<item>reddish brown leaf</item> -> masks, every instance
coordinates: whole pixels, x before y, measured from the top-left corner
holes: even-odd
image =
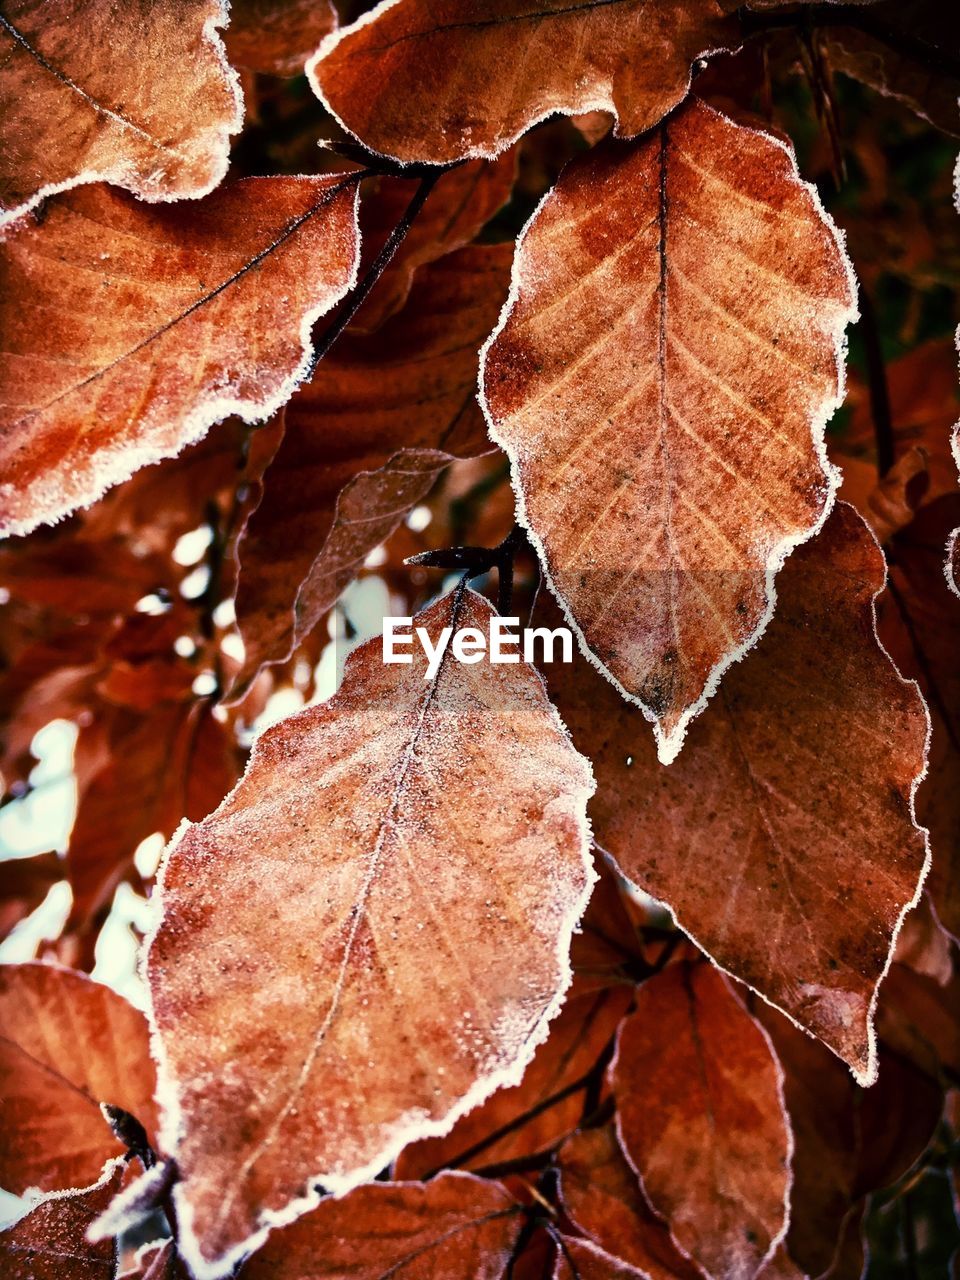
[[[642,1280],[645,1274],[611,1256],[588,1240],[568,1236],[559,1238],[554,1267],[552,1274],[553,1280]]]
[[[558,111],[572,116],[599,109],[613,113],[619,134],[632,137],[654,125],[687,94],[692,62],[739,39],[738,23],[724,16],[716,0],[641,2],[557,6],[552,0],[445,0],[425,8],[412,0],[384,0],[374,10],[326,40],[307,67],[315,91],[344,126],[370,148],[403,161],[449,162],[467,157],[494,157],[533,125]]]
[[[154,1070],[149,1054],[147,1023],[142,1014],[114,992],[78,973],[45,964],[0,965],[0,1117],[0,1184],[16,1194],[34,1186],[46,1191],[88,1185],[98,1179],[105,1162],[123,1152],[100,1111],[100,1103],[111,1103],[133,1114],[149,1132],[154,1130]]]
[[[778,612],[754,654],[727,674],[716,702],[693,727],[683,756],[666,770],[643,738],[641,717],[583,663],[550,668],[551,691],[579,746],[594,762],[599,790],[591,808],[597,841],[615,856],[627,877],[673,908],[679,924],[720,964],[829,1045],[865,1083],[876,1074],[871,1013],[903,914],[917,898],[925,867],[925,842],[912,817],[912,792],[924,768],[927,719],[916,685],[903,681],[875,639],[873,599],[885,576],[882,554],[854,509],[840,503],[817,538],[793,554],[780,577]]]
[[[345,335],[286,409],[287,432],[265,479],[263,500],[249,521],[239,548],[240,574],[236,608],[246,658],[236,686],[244,690],[265,662],[285,661],[361,569],[366,555],[395,530],[409,509],[426,494],[451,457],[481,453],[491,448],[475,398],[476,353],[495,318],[506,292],[508,247],[467,248],[421,269],[405,309],[371,336]]]
[[[281,76],[295,76],[303,73],[306,61],[321,40],[337,27],[337,15],[332,0],[231,0],[229,24],[224,33],[224,41],[230,61],[235,65],[259,72]]]
[[[469,243],[509,198],[517,162],[514,155],[504,155],[493,162],[471,162],[453,169],[434,185],[421,211],[350,326],[353,333],[370,333],[401,308],[408,296],[417,269]],[[359,211],[362,242],[360,275],[373,263],[391,233],[402,218],[418,186],[412,179],[384,177],[377,179],[375,189],[363,197]]]
[[[580,992],[576,981],[546,1040],[538,1048],[520,1083],[513,1088],[500,1090],[462,1118],[446,1136],[416,1143],[401,1152],[394,1171],[397,1178],[421,1178],[444,1166],[475,1169],[534,1154],[549,1147],[576,1128],[584,1112],[587,1074],[596,1066],[605,1048],[611,1044],[632,997],[630,986]]]
[[[172,455],[204,434],[210,425],[234,413],[250,422],[265,418],[288,398],[309,367],[309,323],[334,305],[352,284],[357,260],[356,180],[334,177],[247,179],[222,188],[199,205],[151,208],[100,185],[53,198],[40,222],[28,217],[9,227],[2,245],[2,324],[16,339],[0,361],[0,391],[4,404],[0,458],[0,531],[21,533],[88,503],[141,466]]]
[[[124,1171],[123,1161],[110,1162],[97,1183],[81,1191],[71,1191],[46,1198],[12,1227],[0,1234],[0,1270],[5,1280],[112,1280],[116,1273],[114,1242],[108,1239],[91,1245],[86,1239],[86,1230],[108,1204],[120,1186]]]
[[[812,535],[825,514],[835,481],[822,448],[825,423],[840,400],[842,331],[856,313],[854,282],[835,229],[784,146],[695,102],[634,147],[601,148],[571,165],[528,226],[515,261],[510,304],[485,352],[481,384],[493,436],[510,454],[524,522],[539,549],[554,591],[600,669],[652,720],[664,764],[676,757],[689,719],[701,711],[723,672],[757,640],[773,611],[773,577],[792,548]]]
[[[64,867],[61,858],[53,851],[38,856],[5,860],[0,871],[0,941],[6,938],[16,925],[40,905],[53,885],[64,878]]]
[[[917,793],[917,817],[929,829],[932,860],[928,889],[940,922],[956,938],[960,938],[960,867],[957,834],[960,827],[960,667],[957,657],[960,640],[960,601],[949,589],[943,573],[943,548],[951,530],[960,520],[960,497],[944,497],[921,510],[911,525],[894,538],[889,583],[878,604],[880,638],[903,673],[917,680],[926,698],[932,726],[928,772]]]
[[[592,786],[588,765],[572,748],[531,667],[443,662],[430,680],[420,649],[411,666],[383,664],[379,640],[353,653],[338,695],[275,727],[258,740],[244,781],[204,824],[186,829],[161,871],[163,918],[148,952],[148,973],[160,1046],[166,1143],[181,1172],[176,1191],[188,1260],[209,1274],[219,1274],[264,1234],[272,1216],[307,1209],[311,1182],[344,1191],[386,1165],[410,1139],[438,1135],[498,1086],[516,1084],[567,985],[569,939],[592,879],[584,812]],[[483,599],[468,591],[442,598],[416,619],[436,642],[442,626],[487,628],[493,611]]]
[[[465,1174],[446,1173],[429,1183],[403,1182],[360,1186],[341,1199],[329,1198],[300,1220],[274,1233],[243,1268],[243,1280],[378,1280],[396,1274],[420,1280],[501,1280],[523,1221],[517,1204],[502,1185]]]
[[[674,1245],[667,1227],[652,1211],[645,1200],[636,1174],[622,1154],[612,1127],[582,1131],[570,1139],[559,1152],[560,1192],[563,1205],[572,1222],[606,1253],[653,1280],[695,1280],[701,1273]],[[684,1087],[684,1080],[674,1081],[677,1089]]]
[[[612,1070],[620,1139],[654,1209],[665,1218],[674,1242],[711,1277],[752,1278],[773,1252],[787,1230],[792,1139],[782,1097],[782,1074],[768,1037],[737,1000],[723,976],[710,965],[673,965],[639,988],[635,1012],[624,1022]]]
[[[148,5],[119,6],[109,0],[69,0],[56,6],[32,0],[13,0],[5,5],[0,27],[0,225],[51,194],[85,183],[109,181],[152,201],[201,196],[217,185],[227,170],[229,134],[239,131],[242,119],[240,96],[217,34],[225,15],[219,0],[156,0]]]

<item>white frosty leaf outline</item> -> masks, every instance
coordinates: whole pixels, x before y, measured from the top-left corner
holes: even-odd
[[[244,99],[239,75],[229,62],[220,29],[230,24],[230,0],[216,0],[216,10],[203,24],[201,39],[215,54],[226,85],[233,99],[234,109],[232,118],[208,133],[212,135],[212,170],[209,182],[188,191],[171,193],[144,188],[143,182],[132,165],[121,163],[104,170],[84,170],[71,178],[44,186],[25,202],[6,210],[0,209],[0,229],[16,221],[52,196],[79,186],[102,182],[121,187],[146,203],[171,203],[186,199],[200,199],[220,185],[227,173],[230,157],[229,139],[241,130],[244,120]]]
[[[504,441],[488,403],[485,385],[486,363],[492,347],[509,320],[520,295],[520,262],[524,241],[553,192],[546,193],[517,238],[509,294],[497,324],[481,350],[478,399],[487,421],[490,436],[508,455],[519,521],[537,552],[546,581],[576,637],[582,654],[618,691],[626,701],[639,707],[646,719],[652,723],[660,763],[670,765],[680,751],[690,722],[705,709],[728,668],[748,655],[766,629],[776,608],[775,578],[791,552],[821,531],[833,508],[843,475],[829,460],[826,449],[826,426],[846,396],[847,327],[859,318],[856,280],[843,233],[827,212],[814,185],[801,179],[794,152],[780,138],[738,123],[695,99],[690,99],[732,128],[778,146],[788,158],[791,176],[807,193],[835,244],[852,300],[850,308],[838,313],[834,336],[834,353],[837,376],[837,392],[828,398],[810,424],[812,442],[822,469],[826,490],[823,509],[817,521],[805,531],[782,539],[769,554],[765,574],[766,609],[749,637],[719,660],[708,674],[702,695],[685,709],[672,732],[664,735],[657,715],[637,696],[629,692],[592,652],[573,612],[554,581],[543,542],[530,520],[522,481],[519,450]]]
[[[221,389],[211,385],[197,394],[195,406],[181,417],[176,449],[171,450],[155,443],[128,444],[112,440],[89,458],[84,497],[73,496],[59,504],[57,514],[20,519],[0,519],[0,539],[10,535],[25,535],[41,525],[53,524],[99,500],[111,488],[124,481],[143,468],[179,455],[188,447],[202,440],[211,427],[234,415],[249,424],[260,424],[279,410],[311,374],[314,354],[312,327],[356,286],[362,244],[358,217],[360,185],[354,181],[353,202],[354,254],[349,274],[340,287],[318,286],[322,299],[302,314],[299,329],[301,357],[294,369],[283,378],[272,396],[260,398],[223,395]],[[351,180],[353,175],[332,175],[252,177],[240,179],[235,185],[279,182],[298,182],[306,185]],[[331,185],[312,209],[294,219],[278,232],[280,237],[291,238],[308,218],[320,211],[333,190]],[[193,305],[191,315],[246,273],[253,259],[249,259],[237,273]],[[47,475],[32,484],[30,491],[46,493],[61,486],[57,474]],[[0,484],[0,500],[16,487],[5,481]],[[260,252],[264,256],[277,247],[277,240]],[[16,233],[16,225],[6,228],[6,234]],[[186,316],[180,315],[173,323],[180,323]],[[0,244],[5,238],[4,230],[0,230]]]
[[[922,836],[924,859],[913,897],[904,904],[893,927],[884,966],[874,985],[866,1013],[867,1053],[867,1067],[860,1072],[794,1016],[791,1012],[733,970],[722,964],[680,918],[669,902],[665,902],[677,926],[720,972],[733,979],[788,1019],[793,1026],[828,1049],[849,1069],[856,1083],[865,1089],[876,1083],[879,1069],[875,1017],[881,986],[894,960],[898,939],[908,914],[919,904],[932,862],[932,855],[928,829],[919,824],[916,811],[916,793],[928,773],[932,723],[927,702],[917,681],[904,677],[882,642],[877,630],[876,602],[886,587],[887,577],[886,561],[882,548],[873,531],[854,508],[850,507],[880,553],[884,566],[882,578],[871,600],[871,624],[873,641],[889,663],[892,671],[903,687],[914,689],[924,717],[926,730],[920,771],[912,779],[909,800],[909,816],[914,829]],[[636,889],[645,890],[623,870],[618,859],[598,843],[597,848],[601,850],[627,882]],[[851,506],[842,501],[839,506]]]
[[[517,132],[503,137],[498,144],[493,146],[469,145],[458,150],[457,155],[462,159],[495,159],[531,130],[549,118],[559,115],[570,117],[595,112],[603,112],[613,116],[615,136],[623,138],[637,136],[620,132],[620,115],[615,101],[611,76],[610,90],[604,95],[575,102],[564,108],[552,107],[529,119]],[[354,138],[372,154],[392,160],[402,159],[387,152],[379,151],[351,129],[333,108],[323,92],[317,70],[320,63],[331,54],[337,45],[360,29],[374,22],[394,6],[411,0],[381,0],[377,5],[350,24],[330,33],[324,38],[316,52],[306,63],[305,72],[312,90],[325,108],[350,137]],[[741,45],[705,48],[694,61],[736,51]],[[693,79],[693,62],[687,72],[686,81],[678,91],[673,107],[679,105],[689,93]],[[543,19],[548,21],[552,15],[546,14]]]
[[[198,1280],[218,1280],[265,1241],[271,1230],[294,1222],[321,1202],[318,1185],[339,1198],[360,1184],[369,1182],[411,1142],[446,1135],[460,1118],[500,1089],[518,1085],[538,1046],[547,1038],[551,1022],[561,1010],[573,978],[570,943],[599,877],[592,858],[593,836],[586,806],[596,787],[591,763],[576,748],[568,730],[548,695],[545,682],[536,667],[528,665],[542,691],[544,711],[554,728],[584,764],[588,785],[569,793],[571,810],[578,822],[584,889],[557,927],[556,961],[558,977],[556,993],[529,1035],[518,1057],[510,1064],[477,1077],[471,1089],[438,1121],[426,1121],[420,1114],[402,1117],[384,1136],[378,1155],[349,1175],[333,1176],[323,1170],[307,1177],[303,1196],[292,1198],[283,1210],[261,1210],[258,1227],[246,1238],[212,1261],[203,1256],[194,1227],[193,1207],[183,1194],[183,1183],[177,1183],[172,1192],[177,1212],[180,1251]],[[160,1149],[175,1159],[178,1141],[184,1130],[177,1083],[169,1063],[157,1022],[148,972],[149,953],[163,922],[165,875],[173,852],[193,824],[185,819],[163,853],[151,902],[155,920],[141,947],[139,969],[146,989],[152,1054],[157,1070],[156,1098],[160,1112]],[[220,813],[243,783],[258,756],[255,744],[242,777],[214,813]],[[360,650],[379,642],[376,638],[347,656],[347,670]],[[279,723],[285,726],[311,711],[308,707]],[[469,590],[469,594],[493,612],[489,602]]]

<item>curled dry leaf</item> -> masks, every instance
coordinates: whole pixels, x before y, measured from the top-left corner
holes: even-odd
[[[580,749],[593,760],[599,788],[591,809],[597,839],[630,879],[672,908],[680,926],[722,966],[831,1047],[865,1084],[876,1075],[873,1006],[903,916],[919,895],[927,860],[924,835],[914,821],[912,796],[925,767],[927,716],[918,688],[902,679],[875,637],[873,600],[885,580],[883,554],[854,509],[840,503],[817,538],[795,552],[780,575],[778,612],[753,654],[727,674],[716,701],[693,726],[682,757],[668,769],[659,764],[637,713],[583,663],[550,668],[550,690]]]
[[[154,1070],[149,1053],[147,1024],[143,1015],[112,990],[78,973],[47,964],[0,965],[0,1119],[0,1185],[16,1194],[35,1187],[47,1192],[91,1184],[99,1177],[106,1161],[123,1152],[100,1111],[100,1103],[111,1103],[133,1114],[149,1133],[155,1131]]]
[[[0,324],[14,337],[0,361],[0,531],[22,533],[87,504],[141,466],[175,454],[231,413],[251,422],[266,418],[288,398],[309,367],[311,323],[339,300],[353,283],[358,253],[355,178],[344,176],[246,179],[222,188],[199,205],[151,208],[100,185],[51,198],[40,222],[28,215],[8,229],[0,248]]]
[[[112,1280],[116,1274],[115,1248],[112,1239],[91,1243],[86,1240],[87,1228],[107,1206],[122,1184],[125,1168],[124,1161],[111,1160],[96,1183],[82,1190],[73,1190],[49,1195],[12,1227],[0,1233],[0,1272],[6,1280]]]
[[[37,0],[10,0],[0,17],[0,224],[37,205],[46,196],[85,183],[108,181],[151,201],[203,196],[219,183],[227,170],[229,135],[238,131],[242,122],[241,97],[216,30],[226,19],[221,0],[153,0],[148,4],[117,5],[110,0],[70,0],[54,5]]]
[[[494,321],[507,289],[510,255],[508,245],[466,248],[420,270],[405,308],[371,336],[346,333],[287,407],[285,439],[265,476],[262,501],[249,521],[239,547],[240,570],[236,609],[246,657],[234,689],[245,690],[265,662],[284,661],[362,568],[366,555],[395,530],[411,507],[427,494],[442,469],[456,456],[475,456],[492,448],[476,400],[476,353]]]
[[[224,41],[229,59],[233,64],[253,71],[281,76],[295,76],[303,73],[306,61],[321,40],[337,27],[337,12],[331,0],[231,0],[229,24],[224,33]]]
[[[555,0],[441,0],[426,7],[413,0],[384,0],[376,8],[325,41],[307,67],[312,85],[330,111],[368,148],[404,162],[448,163],[467,157],[495,157],[532,126],[557,111],[571,116],[599,109],[615,114],[619,134],[632,137],[656,123],[687,94],[694,60],[739,40],[738,23],[723,15],[717,0],[620,0],[615,4],[557,4]]]
[[[611,1047],[618,1026],[633,996],[629,984],[582,991],[576,977],[570,992],[545,1041],[538,1048],[518,1085],[497,1091],[462,1118],[447,1135],[412,1144],[399,1155],[394,1176],[405,1178],[424,1177],[444,1166],[478,1169],[543,1151],[576,1128],[584,1112],[587,1076]]]
[[[429,1183],[403,1182],[359,1186],[341,1199],[327,1198],[305,1217],[275,1233],[242,1269],[243,1280],[376,1280],[395,1275],[410,1276],[412,1280],[502,1280],[523,1222],[519,1206],[502,1184],[448,1171]]]
[[[681,963],[668,968],[639,987],[635,1010],[624,1022],[611,1072],[616,1101],[619,1138],[653,1208],[663,1217],[677,1246],[714,1280],[752,1280],[787,1231],[792,1139],[781,1088],[782,1074],[769,1039],[736,998],[723,975],[710,965]]]
[[[573,749],[534,671],[526,665],[460,664],[447,655],[431,679],[420,649],[411,666],[383,664],[378,641],[352,654],[338,695],[270,729],[257,742],[244,780],[211,818],[184,831],[161,872],[163,916],[147,955],[165,1116],[163,1138],[181,1173],[175,1193],[186,1259],[203,1276],[221,1275],[275,1223],[308,1210],[313,1182],[341,1192],[374,1175],[411,1139],[439,1134],[498,1086],[515,1084],[559,1006],[569,975],[569,941],[592,883],[585,806],[593,787],[588,764]],[[438,601],[415,619],[436,644],[443,626],[487,628],[493,611],[482,598],[462,590]]]
[[[551,586],[598,666],[652,720],[664,764],[678,753],[688,721],[702,709],[724,670],[754,643],[773,611],[773,577],[791,549],[814,533],[829,506],[836,480],[823,449],[824,425],[840,399],[843,328],[856,315],[854,282],[835,229],[784,145],[694,102],[639,144],[601,149],[571,164],[528,226],[515,259],[510,303],[484,354],[481,386],[492,434],[511,457],[522,517],[541,553]]]
[[[621,1151],[613,1126],[579,1132],[569,1139],[558,1153],[559,1191],[563,1206],[571,1221],[593,1241],[602,1251],[652,1280],[695,1280],[701,1273],[676,1247],[664,1222],[655,1215],[645,1200],[637,1175]],[[676,1082],[682,1088],[685,1076]]]
[[[514,154],[504,155],[492,163],[477,161],[458,166],[447,173],[434,185],[423,207],[350,326],[352,333],[370,333],[399,310],[407,299],[417,269],[471,243],[483,227],[509,199],[517,163]],[[418,185],[413,179],[385,176],[372,180],[376,188],[364,194],[359,208],[362,245],[360,276],[371,266],[408,207]]]

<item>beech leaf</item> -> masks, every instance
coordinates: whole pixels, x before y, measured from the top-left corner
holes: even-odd
[[[725,669],[757,641],[774,609],[773,579],[788,553],[815,531],[827,512],[837,480],[823,450],[824,425],[841,399],[843,331],[856,314],[854,281],[836,230],[784,145],[694,102],[637,145],[601,147],[571,164],[528,225],[515,257],[511,299],[483,355],[482,391],[493,437],[510,455],[523,520],[541,554],[551,586],[595,663],[652,721],[664,764],[677,756],[688,721],[702,710]]]
[[[832,1048],[866,1085],[876,1077],[873,1007],[904,915],[918,899],[927,864],[926,838],[914,821],[913,793],[925,769],[928,718],[917,685],[902,679],[876,638],[873,600],[885,581],[883,554],[857,513],[839,503],[819,536],[792,555],[781,576],[777,614],[754,653],[728,673],[717,700],[691,729],[687,747],[677,763],[664,769],[643,736],[641,717],[583,663],[550,668],[550,690],[579,747],[594,763],[599,789],[591,808],[597,839],[631,880],[672,908],[678,923],[719,964]]]
[[[118,5],[110,0],[75,0],[55,5],[29,0],[10,0],[0,18],[0,225],[37,204],[46,196],[86,183],[107,180],[153,202],[203,196],[221,181],[227,169],[229,135],[238,132],[242,122],[242,102],[235,75],[230,71],[217,30],[225,21],[221,0],[153,0],[150,4]]]
[[[411,507],[427,494],[439,474],[455,456],[475,456],[492,449],[476,400],[476,354],[506,295],[510,253],[505,245],[462,249],[419,271],[405,307],[373,335],[344,334],[312,379],[287,405],[285,438],[265,477],[262,501],[248,523],[239,547],[240,568],[236,612],[245,648],[245,665],[237,677],[234,696],[247,687],[265,662],[285,661],[361,569],[366,556],[395,530]]]
[[[147,1023],[143,1015],[115,992],[79,973],[48,964],[0,965],[0,1185],[18,1195],[31,1188],[51,1191],[92,1184],[100,1175],[106,1161],[124,1152],[100,1111],[101,1102],[119,1106],[136,1117],[149,1133],[154,1130],[154,1069],[149,1054]]]
[[[303,73],[306,61],[319,42],[337,27],[337,12],[331,0],[231,0],[229,24],[224,33],[224,41],[229,58],[233,64],[253,71],[281,76],[295,76]]]
[[[106,1207],[121,1185],[125,1168],[124,1161],[117,1159],[110,1162],[96,1183],[84,1189],[55,1193],[46,1197],[13,1226],[0,1233],[0,1270],[5,1280],[113,1280],[117,1270],[114,1241],[108,1239],[91,1244],[86,1238],[86,1230]]]
[[[617,2],[557,5],[556,0],[437,0],[426,7],[414,0],[384,0],[376,8],[325,40],[307,68],[314,90],[337,119],[368,148],[404,162],[447,163],[468,157],[495,157],[535,124],[557,111],[571,116],[603,109],[616,117],[618,134],[631,137],[653,126],[683,98],[689,88],[692,64],[702,56],[739,42],[739,26],[715,0],[621,0]]]
[[[359,1186],[342,1199],[327,1198],[307,1216],[271,1235],[267,1243],[243,1268],[243,1280],[378,1280],[394,1274],[429,1280],[502,1280],[523,1222],[519,1205],[501,1184],[449,1171],[426,1184],[403,1182]]]
[[[792,1138],[782,1094],[782,1073],[767,1034],[748,1014],[717,970],[708,965],[674,964],[639,988],[634,1013],[624,1021],[611,1073],[617,1101],[619,1138],[653,1208],[664,1218],[677,1245],[713,1280],[750,1280],[770,1257],[787,1231]]]
[[[40,221],[28,215],[7,229],[0,245],[0,323],[12,337],[0,361],[0,531],[22,533],[85,505],[144,465],[175,454],[231,413],[251,423],[266,418],[289,397],[310,366],[310,325],[353,286],[358,252],[355,179],[353,176],[247,178],[222,188],[197,206],[150,207],[100,185],[51,198]]]
[[[165,1144],[180,1169],[176,1197],[185,1257],[201,1276],[221,1276],[275,1224],[305,1211],[315,1202],[312,1184],[342,1193],[375,1174],[411,1139],[441,1134],[496,1087],[515,1084],[560,1005],[569,977],[569,941],[593,881],[584,808],[593,786],[588,764],[575,751],[529,665],[460,664],[447,655],[431,680],[419,645],[412,665],[384,664],[379,639],[354,651],[338,695],[272,728],[257,741],[243,782],[203,824],[186,828],[160,871],[162,918],[148,949],[147,966],[160,1064]],[[436,644],[443,626],[487,628],[494,611],[479,595],[461,590],[439,600],[415,618]]]

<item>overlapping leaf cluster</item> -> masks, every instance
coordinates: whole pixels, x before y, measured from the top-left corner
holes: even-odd
[[[44,803],[33,747],[52,722],[73,725],[76,811],[66,848],[3,862],[1,925],[6,938],[65,880],[71,903],[63,928],[28,962],[0,966],[0,1187],[37,1201],[0,1239],[0,1273],[13,1277],[474,1278],[737,1280],[943,1274],[959,1240],[949,1183],[957,1149],[960,725],[956,312],[960,249],[952,186],[960,75],[957,21],[926,0],[806,6],[709,0],[385,0],[379,4],[196,0],[15,0],[0,12],[0,528],[0,769],[10,813]],[[376,640],[358,646],[329,694],[359,581],[436,639],[444,628],[489,626],[494,597],[541,628],[572,627],[580,649],[571,664],[383,664]],[[141,955],[146,1015],[93,977],[120,886],[150,898],[153,923]],[[466,571],[447,590],[426,561]],[[144,851],[168,840],[158,873]]]

